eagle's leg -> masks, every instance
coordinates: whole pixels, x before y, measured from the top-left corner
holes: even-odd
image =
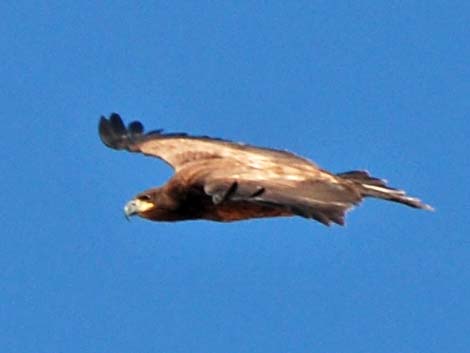
[[[237,182],[233,182],[230,186],[225,192],[221,193],[217,193],[212,196],[212,200],[215,205],[217,205],[227,200],[228,199],[236,192],[238,188],[238,184]]]
[[[257,186],[246,184],[241,185],[236,181],[231,183],[228,187],[224,188],[220,188],[212,194],[212,201],[216,206],[226,201],[232,200],[235,201],[251,201],[258,200],[258,198],[266,192],[265,188],[261,186],[257,185]]]
[[[265,188],[263,187],[258,187],[258,188],[255,192],[250,195],[251,198],[254,198],[260,196],[265,192]]]

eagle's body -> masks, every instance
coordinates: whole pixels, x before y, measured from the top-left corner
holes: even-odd
[[[382,180],[371,177],[366,171],[355,171],[338,174],[333,174],[319,168],[313,162],[285,151],[256,147],[208,137],[194,137],[183,134],[165,134],[160,130],[144,134],[142,124],[134,121],[126,128],[118,114],[112,114],[109,119],[101,118],[99,128],[100,137],[107,146],[116,149],[125,149],[162,159],[173,167],[175,174],[163,187],[151,189],[139,194],[125,206],[126,215],[136,215],[155,221],[175,221],[197,219],[220,221],[235,221],[253,218],[287,216],[299,215],[303,217],[315,219],[327,225],[331,223],[344,224],[344,213],[367,196],[380,198],[405,204],[412,207],[426,209],[432,209],[418,199],[407,196],[404,191],[391,188]]]
[[[203,219],[217,221],[235,221],[252,218],[283,216],[294,215],[287,208],[270,206],[242,200],[238,201],[216,201],[204,191],[204,185],[195,179],[179,178],[184,174],[177,173],[166,185],[161,188],[150,190],[138,195],[137,198],[145,198],[151,195],[152,201],[160,207],[150,209],[146,212],[142,212],[140,215],[145,218],[152,220],[173,221],[196,219]]]

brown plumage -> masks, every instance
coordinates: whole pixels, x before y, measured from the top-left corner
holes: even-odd
[[[345,212],[357,204],[365,197],[373,197],[401,203],[412,207],[431,210],[430,206],[422,203],[419,199],[407,196],[404,191],[388,187],[383,180],[372,177],[365,171],[354,171],[337,174],[333,174],[320,168],[312,162],[288,152],[273,149],[256,147],[208,137],[196,137],[183,134],[166,134],[160,130],[144,133],[143,125],[139,122],[132,122],[126,127],[118,114],[114,113],[108,119],[101,117],[99,128],[100,137],[104,144],[111,148],[119,150],[123,149],[162,159],[174,169],[175,174],[163,187],[150,189],[138,195],[125,206],[126,216],[136,215],[155,221],[175,221],[195,219],[202,219],[218,221],[234,221],[254,218],[288,216],[298,215],[307,218],[311,218],[329,226],[332,222],[343,225]]]

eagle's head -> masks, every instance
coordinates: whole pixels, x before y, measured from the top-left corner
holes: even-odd
[[[181,204],[180,195],[169,195],[164,188],[159,187],[147,190],[137,195],[125,205],[124,210],[125,217],[129,220],[130,217],[136,215],[143,218],[155,221],[170,221],[188,219],[188,215],[181,211]]]
[[[157,206],[155,198],[155,192],[148,192],[144,193],[138,195],[131,200],[125,205],[124,210],[125,217],[129,220],[131,216],[137,215],[144,218],[149,218],[145,216],[152,212],[152,210],[155,210]]]

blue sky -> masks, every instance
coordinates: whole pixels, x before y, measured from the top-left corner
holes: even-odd
[[[21,1],[1,4],[0,45],[2,49],[0,99],[2,122],[0,155],[3,205],[0,253],[0,346],[4,352],[287,352],[463,352],[468,346],[470,277],[469,258],[469,179],[470,6],[464,1],[388,2],[375,1],[217,2],[57,2]],[[116,110],[127,120],[140,119],[147,127],[203,134],[294,151],[335,172],[364,168],[434,205],[438,212],[429,213],[370,199],[348,215],[347,227],[327,227],[301,218],[260,220],[226,224],[206,222],[152,223],[137,219],[126,223],[122,213],[123,204],[138,191],[166,182],[172,171],[160,161],[105,148],[97,136],[98,117]]]

